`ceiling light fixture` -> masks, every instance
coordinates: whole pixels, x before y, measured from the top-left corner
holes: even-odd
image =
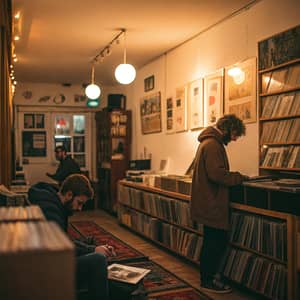
[[[124,63],[119,65],[116,69],[115,72],[115,76],[117,81],[122,84],[129,84],[133,82],[136,76],[136,71],[134,67],[130,64],[127,64],[126,61],[126,31],[125,29],[121,29],[124,34],[124,51],[123,53]]]
[[[101,93],[101,90],[99,86],[95,84],[94,79],[94,72],[95,64],[98,63],[98,58],[100,62],[103,62],[104,58],[107,56],[111,55],[112,51],[112,47],[113,43],[118,41],[120,36],[124,33],[124,32],[123,28],[103,49],[92,59],[92,61],[91,84],[90,84],[86,87],[85,92],[86,96],[89,98],[87,105],[90,107],[94,107],[98,106],[98,101],[96,104]],[[93,100],[95,101],[90,101]]]
[[[86,87],[85,92],[86,96],[90,99],[96,99],[100,96],[101,92],[101,90],[99,86],[94,83],[94,63],[92,63],[91,78],[91,84],[90,84]]]

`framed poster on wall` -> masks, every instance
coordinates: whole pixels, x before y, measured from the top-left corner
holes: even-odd
[[[194,129],[202,128],[204,125],[203,116],[204,118],[203,111],[203,82],[202,78],[201,78],[190,83],[189,88],[189,112],[188,117],[189,115],[189,128],[193,130]]]
[[[161,118],[161,97],[160,92],[158,92],[145,97],[141,99],[140,105],[141,123],[142,134],[147,134],[160,132],[162,131]]]
[[[23,157],[46,157],[46,148],[47,150],[46,143],[46,131],[23,131],[22,134],[22,153]]]
[[[205,126],[210,126],[216,123],[216,122],[223,114],[223,79],[224,73],[223,69],[221,69],[209,75],[207,75],[204,79],[204,122]]]
[[[187,129],[187,86],[184,86],[176,89],[175,108],[175,131],[178,132],[186,131]]]
[[[166,132],[167,134],[174,133],[174,110],[173,99],[174,98],[170,97],[166,99],[166,108],[165,113],[166,111]]]
[[[233,65],[235,66],[226,67],[225,72],[225,97],[224,101],[225,107],[225,114],[234,114],[241,119],[245,123],[249,123],[256,122],[256,58],[254,57],[243,62]],[[233,69],[236,72],[230,73]]]

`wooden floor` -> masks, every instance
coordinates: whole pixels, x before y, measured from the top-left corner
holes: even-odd
[[[152,243],[122,226],[119,225],[117,219],[114,217],[101,210],[96,210],[94,211],[83,211],[72,216],[70,220],[89,220],[93,221],[105,229],[131,246],[144,254],[154,261],[161,265],[168,270],[184,280],[200,291],[199,272],[198,268],[169,253]],[[234,289],[232,293],[228,294],[217,294],[205,292],[206,295],[213,299],[219,300],[228,299],[234,300],[249,299],[258,299],[255,297]]]

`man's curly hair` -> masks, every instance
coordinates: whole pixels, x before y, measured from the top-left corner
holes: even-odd
[[[244,124],[242,120],[235,116],[237,115],[234,114],[227,114],[222,117],[217,121],[216,126],[219,129],[223,132],[226,133],[231,133],[234,131],[238,137],[246,134],[246,129]]]

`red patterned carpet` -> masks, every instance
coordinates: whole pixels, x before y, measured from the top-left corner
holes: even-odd
[[[69,224],[68,233],[72,239],[79,239],[93,237],[96,245],[108,244],[115,247],[116,257],[108,259],[109,263],[116,262],[135,267],[139,267],[149,269],[151,270],[140,283],[135,286],[112,281],[110,282],[111,294],[112,300],[140,299],[139,296],[143,299],[154,300],[205,300],[212,299],[207,296],[194,289],[187,283],[172,273],[147,258],[140,252],[134,249],[92,221],[76,221]]]
[[[68,231],[71,237],[78,238],[77,234],[84,237],[92,237],[95,239],[96,245],[103,245],[107,244],[114,247],[115,252],[116,256],[108,259],[109,262],[121,262],[125,261],[136,260],[146,258],[142,253],[134,249],[124,242],[102,228],[95,223],[90,221],[77,221],[75,222],[71,222]]]

